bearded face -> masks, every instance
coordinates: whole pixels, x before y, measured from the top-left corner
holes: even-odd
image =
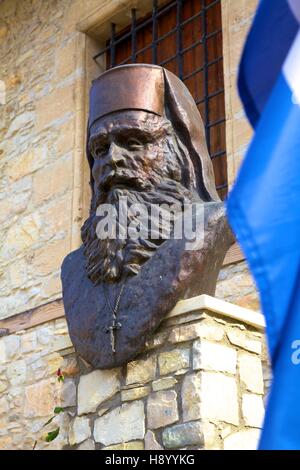
[[[160,219],[156,224],[158,235],[154,238],[149,226],[149,233],[134,239],[120,237],[118,234],[126,232],[128,223],[134,222],[135,215],[131,214],[126,220],[119,216],[122,210],[122,203],[126,199],[128,209],[135,204],[143,204],[147,210],[153,205],[163,205],[179,211],[185,204],[198,198],[193,186],[195,178],[187,150],[178,140],[170,122],[165,118],[143,111],[127,111],[112,114],[97,121],[90,130],[89,150],[94,160],[92,170],[94,185],[90,216],[82,228],[82,239],[85,247],[86,267],[88,276],[95,284],[101,281],[117,281],[124,275],[137,274],[143,263],[151,257],[157,248],[165,239],[164,235],[165,231],[164,222]],[[115,237],[103,239],[98,237],[97,228],[102,216],[97,215],[97,209],[104,204],[111,204],[117,215]]]

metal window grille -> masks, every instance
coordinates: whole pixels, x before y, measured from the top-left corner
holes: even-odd
[[[193,96],[204,121],[208,149],[213,163],[216,179],[217,189],[222,199],[226,196],[228,184],[227,177],[225,135],[225,117],[222,42],[221,11],[220,0],[172,0],[162,6],[158,7],[158,0],[153,0],[152,12],[147,16],[137,19],[137,9],[131,9],[131,25],[121,31],[117,32],[115,23],[111,25],[111,36],[106,45],[93,59],[97,60],[105,58],[107,69],[123,64],[140,62],[157,64],[165,67],[178,75],[181,80],[186,84]]]

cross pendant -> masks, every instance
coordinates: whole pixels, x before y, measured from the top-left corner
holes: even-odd
[[[116,352],[115,347],[115,339],[116,331],[121,328],[121,323],[117,322],[116,321],[114,317],[112,325],[107,328],[106,330],[107,334],[109,331],[110,335],[111,344],[112,352],[114,353]]]

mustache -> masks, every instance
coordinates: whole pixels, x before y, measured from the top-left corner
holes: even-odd
[[[102,192],[107,193],[111,190],[116,188],[125,189],[138,190],[143,191],[151,188],[151,185],[149,181],[142,177],[140,173],[131,170],[125,169],[114,168],[110,168],[101,175],[99,183],[96,188],[98,192]]]

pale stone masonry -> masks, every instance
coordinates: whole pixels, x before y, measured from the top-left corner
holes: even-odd
[[[207,296],[201,296],[178,303],[163,322],[143,352],[133,361],[123,367],[110,370],[93,370],[73,353],[64,318],[8,337],[0,338],[0,448],[31,449],[37,439],[37,449],[120,449],[124,450],[163,449],[254,449],[257,444],[264,413],[262,364],[265,360],[265,350],[262,318],[259,314]],[[57,439],[48,445],[41,439],[44,434],[60,425],[60,433]],[[42,428],[58,405],[66,409],[46,428]],[[65,375],[65,383],[58,383],[56,373],[59,367]]]

